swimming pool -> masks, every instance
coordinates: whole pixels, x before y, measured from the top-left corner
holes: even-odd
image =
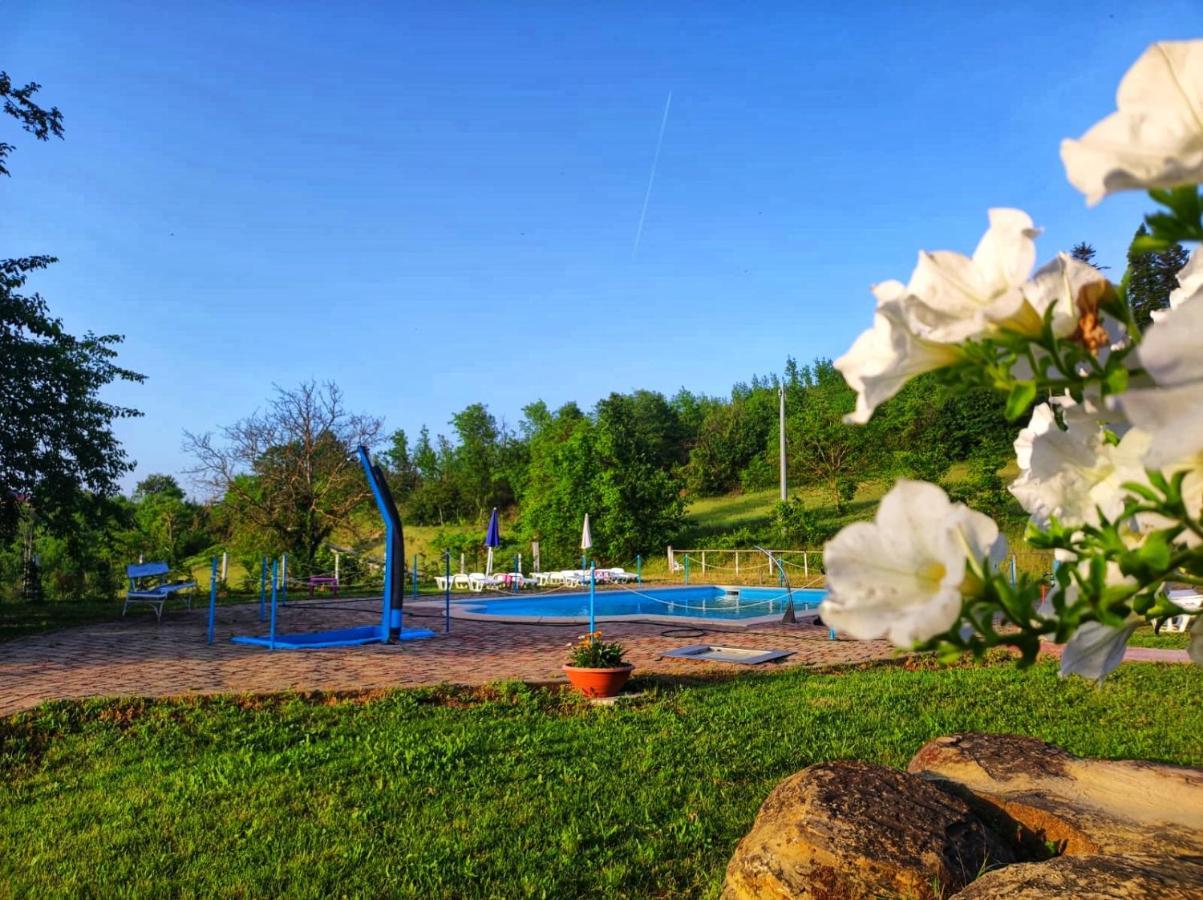
[[[632,586],[626,588],[599,590],[596,594],[594,607],[596,619],[648,618],[726,620],[745,621],[779,617],[786,609],[789,595],[785,588],[700,586],[676,587]],[[514,619],[588,621],[589,601],[587,590],[528,596],[516,595],[459,601],[453,605],[454,611],[474,617],[492,617]],[[799,613],[817,608],[826,592],[822,590],[793,589],[794,608]]]

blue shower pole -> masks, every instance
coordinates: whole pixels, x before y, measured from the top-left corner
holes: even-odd
[[[451,557],[450,550],[445,550],[445,633],[449,633],[450,629],[450,604],[451,582]]]
[[[279,560],[273,559],[272,565],[271,586],[270,622],[269,631],[269,649],[275,650],[275,642],[277,622],[277,611],[279,579]]]
[[[214,556],[211,561],[210,593],[209,604],[208,627],[207,638],[210,645],[214,643],[215,633],[215,612],[217,592],[217,577],[218,559]]]
[[[590,566],[590,573],[589,598],[589,631],[591,635],[596,632],[595,613],[595,597],[596,587],[595,566]]]

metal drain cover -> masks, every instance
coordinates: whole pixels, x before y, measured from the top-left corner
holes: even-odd
[[[704,644],[697,644],[679,648],[662,653],[661,657],[693,659],[703,661],[754,665],[783,659],[792,655],[794,651],[774,650],[762,650]]]

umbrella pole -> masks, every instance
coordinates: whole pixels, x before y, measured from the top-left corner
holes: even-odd
[[[595,613],[595,590],[596,586],[595,567],[590,566],[590,573],[589,604],[589,630],[591,636],[596,632]]]

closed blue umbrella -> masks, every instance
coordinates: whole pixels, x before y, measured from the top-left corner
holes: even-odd
[[[485,544],[487,548],[487,557],[486,574],[491,574],[493,565],[495,548],[500,547],[501,541],[499,527],[498,509],[493,507],[488,528],[485,539]]]

